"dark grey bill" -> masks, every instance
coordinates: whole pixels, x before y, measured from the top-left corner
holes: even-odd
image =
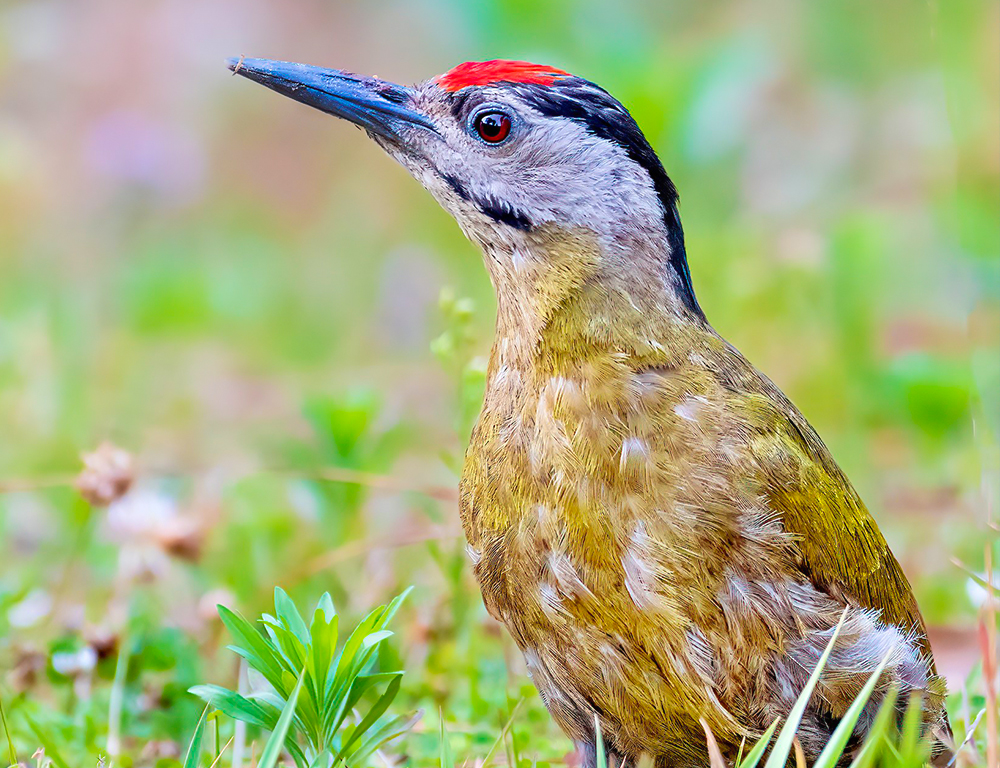
[[[347,72],[295,63],[263,59],[229,58],[226,64],[233,72],[263,85],[288,97],[332,115],[351,121],[370,132],[389,139],[399,138],[402,129],[408,126],[417,126],[436,132],[433,122],[426,116],[407,106],[412,101],[413,89],[372,77],[363,77]]]

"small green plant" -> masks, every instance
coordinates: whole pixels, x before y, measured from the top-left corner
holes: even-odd
[[[452,288],[445,288],[440,293],[439,306],[445,325],[445,330],[431,342],[431,350],[448,373],[455,378],[458,407],[456,418],[456,429],[463,445],[467,442],[481,406],[485,387],[486,361],[476,354],[477,340],[475,330],[475,305],[470,298],[457,298]],[[463,452],[455,456],[445,457],[448,464],[456,471],[460,470]]]
[[[380,645],[393,634],[386,628],[408,591],[369,613],[337,651],[339,618],[329,594],[323,594],[308,626],[285,591],[275,588],[275,616],[262,615],[265,636],[240,615],[220,605],[219,614],[235,643],[228,647],[247,661],[248,665],[265,679],[270,689],[244,695],[216,685],[195,685],[190,691],[226,715],[272,731],[259,765],[275,765],[282,749],[287,750],[299,768],[356,768],[364,765],[378,748],[407,731],[415,720],[386,713],[399,690],[403,673],[374,671]],[[197,765],[190,756],[186,764]]]

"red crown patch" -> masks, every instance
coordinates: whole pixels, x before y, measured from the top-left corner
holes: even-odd
[[[442,89],[453,93],[469,86],[483,86],[501,82],[519,83],[539,85],[549,85],[557,79],[571,76],[567,72],[551,67],[523,61],[499,60],[493,60],[484,62],[467,62],[459,65],[434,80]]]

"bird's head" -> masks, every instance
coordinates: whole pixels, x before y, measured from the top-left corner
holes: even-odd
[[[690,284],[675,187],[629,112],[605,90],[588,81],[555,68],[516,61],[469,62],[413,87],[329,69],[260,59],[232,59],[228,66],[237,73],[315,108],[357,124],[428,189],[475,243],[483,247],[495,282],[507,283],[549,256],[554,244],[569,238],[584,245],[603,271],[633,272],[641,280],[659,277],[676,310],[701,315]]]

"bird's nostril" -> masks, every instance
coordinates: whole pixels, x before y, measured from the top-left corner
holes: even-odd
[[[408,100],[411,94],[409,90],[400,86],[383,81],[375,81],[373,84],[376,92],[381,96],[392,103],[401,104]]]

